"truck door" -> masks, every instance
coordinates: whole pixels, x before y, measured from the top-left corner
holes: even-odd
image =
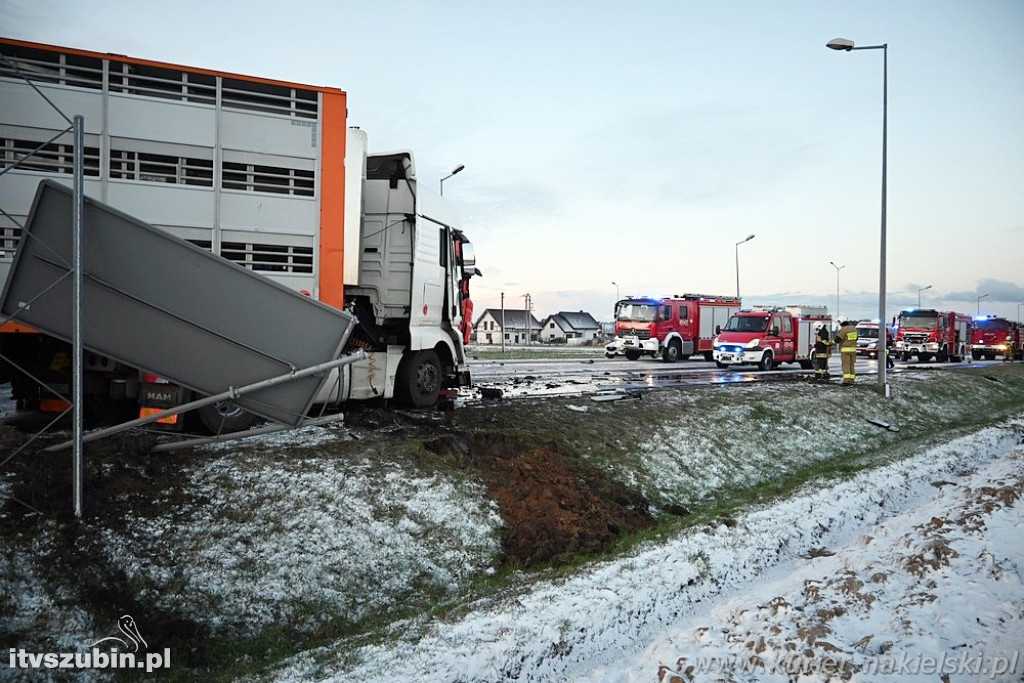
[[[781,354],[788,358],[793,358],[796,349],[795,338],[792,322],[792,316],[781,316],[780,323],[780,340]]]

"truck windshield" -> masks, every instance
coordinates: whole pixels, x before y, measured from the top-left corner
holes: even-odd
[[[769,316],[732,316],[722,331],[743,332],[761,332],[765,331],[769,320]]]
[[[624,303],[619,305],[616,318],[618,321],[631,322],[651,322],[655,321],[658,310],[657,304]]]
[[[977,329],[990,332],[995,332],[1010,331],[1009,322],[1006,320],[981,320],[975,322]]]
[[[858,327],[856,328],[859,338],[868,338],[877,339],[879,336],[879,329],[876,327]]]
[[[899,326],[902,328],[920,328],[931,329],[937,326],[935,317],[930,315],[901,315],[899,319]]]

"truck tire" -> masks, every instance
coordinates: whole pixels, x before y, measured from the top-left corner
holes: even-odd
[[[196,409],[196,414],[203,428],[213,434],[222,434],[248,430],[256,424],[261,418],[243,409],[231,401],[219,401]]]
[[[720,361],[715,361],[718,368],[721,369],[725,369],[729,367],[727,363],[723,363]]]
[[[409,407],[426,408],[436,405],[442,386],[443,375],[441,365],[436,352],[432,350],[424,350],[407,354],[402,360],[397,371],[395,387],[395,397],[401,405]]]
[[[705,361],[710,362],[714,360],[713,353],[712,351],[706,351],[703,355]]]
[[[801,369],[808,370],[813,369],[813,361],[809,360],[800,360],[798,362]]]
[[[629,360],[634,361],[639,359],[641,354],[639,351],[632,350],[628,350],[624,352],[625,357]]]
[[[763,371],[773,370],[774,365],[774,359],[773,354],[770,350],[766,350],[758,364],[758,368]]]
[[[948,362],[950,357],[947,347],[943,346],[938,352],[935,360],[939,363],[944,363]]]
[[[977,350],[972,350],[971,353],[973,360],[980,360],[982,356],[982,352]]]
[[[666,345],[662,352],[662,359],[666,362],[675,362],[679,360],[681,355],[681,346],[678,340],[674,339]]]

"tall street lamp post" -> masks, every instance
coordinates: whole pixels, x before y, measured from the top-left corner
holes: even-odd
[[[614,280],[610,283],[616,287],[616,301],[617,303],[620,299],[620,294],[619,285]]]
[[[448,176],[446,176],[440,180],[440,195],[444,196],[443,195],[443,185],[444,181],[455,175],[459,173],[466,168],[464,164],[460,164],[454,168]]]
[[[925,291],[932,288],[932,285],[928,285],[928,286],[921,288],[918,289],[918,308],[921,308],[921,292]]]
[[[739,269],[738,246],[753,239],[756,235],[752,234],[735,244],[736,262],[736,296],[738,300],[740,297],[740,280]]]
[[[881,49],[883,53],[883,111],[882,144],[881,197],[880,262],[879,293],[879,321],[884,324],[886,317],[885,305],[886,297],[886,214],[887,192],[887,44],[856,47],[853,41],[841,38],[836,38],[826,44],[831,49],[843,51]],[[878,390],[884,397],[889,395],[888,386],[886,380],[886,363],[878,361]]]
[[[977,311],[976,315],[980,316],[980,302],[982,298],[988,297],[991,293],[987,293],[977,297]]]
[[[838,322],[840,318],[839,315],[840,288],[839,285],[839,271],[847,266],[840,266],[836,265],[832,260],[830,263],[836,270],[837,280],[837,293],[836,300],[837,298],[836,309],[836,321]]]

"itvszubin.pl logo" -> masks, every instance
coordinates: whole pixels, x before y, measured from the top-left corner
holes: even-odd
[[[170,652],[168,647],[161,652],[149,652],[147,643],[141,635],[134,619],[127,614],[118,619],[119,635],[102,638],[89,645],[85,652],[45,652],[29,652],[23,649],[9,648],[9,666],[13,669],[143,669],[147,672],[170,667]]]

